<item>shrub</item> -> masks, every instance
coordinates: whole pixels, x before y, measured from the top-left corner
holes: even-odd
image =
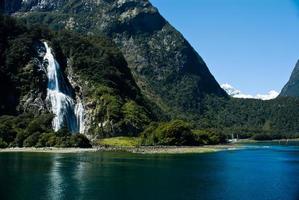
[[[13,141],[17,134],[13,129],[12,127],[6,124],[0,124],[0,138],[7,143],[9,143]]]
[[[23,145],[25,147],[32,147],[36,146],[37,142],[38,143],[40,135],[40,133],[35,133],[31,135],[24,140]]]
[[[41,132],[50,131],[51,129],[51,122],[53,118],[53,115],[51,114],[43,114],[35,118],[28,124],[27,131],[30,133]]]
[[[30,133],[29,133],[25,131],[19,131],[17,134],[15,139],[14,142],[17,147],[23,147],[23,143],[26,139],[29,135],[30,137]]]
[[[170,122],[157,124],[157,123],[151,125],[143,132],[141,136],[143,145],[168,145],[173,146],[173,145],[177,146],[188,145],[195,145],[196,143],[194,136],[192,133],[191,128],[189,124],[183,121],[179,120],[174,120]]]
[[[90,143],[90,142],[87,137],[81,134],[75,134],[77,135],[72,135],[70,139],[70,144],[72,147],[83,148],[90,148],[93,146]]]
[[[269,134],[259,134],[255,135],[251,138],[254,140],[261,140],[259,141],[267,140],[271,140],[274,138]]]
[[[8,146],[8,144],[4,141],[2,140],[4,139],[0,138],[0,148],[7,148]]]
[[[149,118],[143,107],[139,106],[136,102],[132,101],[128,101],[130,102],[125,103],[122,109],[123,110],[124,118],[124,122],[127,128],[127,130],[131,135],[135,136],[143,130],[145,125],[148,125],[151,120]]]
[[[56,144],[56,138],[57,140],[55,133],[43,133],[39,139],[39,140],[36,146],[39,147],[54,147]]]
[[[193,132],[195,139],[197,143],[197,144],[202,145],[213,145],[223,143],[227,142],[226,141],[226,136],[221,133],[214,130],[209,130],[209,129],[207,130],[194,130]]]
[[[66,136],[64,137],[56,137],[56,142],[55,147],[64,148],[72,147],[71,143],[70,142],[70,136]]]

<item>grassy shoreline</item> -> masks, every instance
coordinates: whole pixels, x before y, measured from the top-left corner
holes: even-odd
[[[232,150],[236,150],[240,148],[242,146],[238,145],[209,145],[205,146],[194,146],[196,147],[188,146],[179,147],[173,146],[159,146],[145,147],[134,148],[129,151],[133,153],[146,154],[183,154],[210,153],[222,151]]]

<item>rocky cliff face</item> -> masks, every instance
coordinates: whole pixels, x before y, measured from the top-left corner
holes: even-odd
[[[27,112],[31,112],[37,115],[43,113],[47,113],[47,106],[45,100],[46,95],[47,77],[44,69],[43,60],[44,49],[41,43],[35,41],[30,48],[25,48],[21,45],[27,45],[26,42],[21,39],[12,39],[8,42],[4,36],[0,42],[0,46],[2,46],[4,51],[0,51],[1,58],[0,71],[0,88],[1,92],[0,103],[0,115],[8,115]],[[9,46],[4,44],[9,42]]]
[[[291,75],[290,79],[286,85],[284,87],[281,92],[280,96],[286,96],[299,97],[299,60],[298,60],[296,65]]]
[[[66,2],[68,1],[64,0],[18,0],[3,0],[5,1],[1,1],[0,8],[4,13],[8,14],[12,14],[16,12],[40,11],[53,10],[54,10],[61,6]]]
[[[153,101],[159,104],[161,108],[175,116],[184,112],[197,113],[200,111],[202,99],[207,95],[226,96],[226,94],[221,88],[209,71],[206,65],[202,59],[180,33],[172,27],[147,0],[47,0],[49,1],[39,0],[15,1],[15,6],[11,6],[10,0],[4,0],[5,4],[6,12],[23,17],[30,23],[47,23],[54,29],[67,29],[90,35],[105,35],[112,39],[122,51],[129,66],[138,85],[147,96]]]

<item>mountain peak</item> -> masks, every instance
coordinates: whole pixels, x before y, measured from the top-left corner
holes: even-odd
[[[280,96],[288,96],[299,97],[299,60],[298,60],[292,73],[290,78],[288,82],[284,87],[281,92]]]
[[[251,99],[269,100],[276,98],[279,94],[279,93],[274,90],[269,91],[267,94],[258,94],[254,96],[249,94],[245,94],[243,93],[239,90],[230,85],[231,84],[226,83],[224,84],[221,85],[221,86],[227,93],[229,95],[234,98]]]

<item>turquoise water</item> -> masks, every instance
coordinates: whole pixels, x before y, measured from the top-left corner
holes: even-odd
[[[71,154],[23,153],[0,153],[0,199],[31,199],[118,199],[150,199],[161,200],[169,199],[173,200],[180,199],[192,200],[197,199],[262,200],[280,199],[285,200],[299,200],[299,147],[295,144],[281,146],[277,145],[262,144],[249,146],[241,150],[204,154],[178,155],[137,155],[126,153],[93,153]]]

